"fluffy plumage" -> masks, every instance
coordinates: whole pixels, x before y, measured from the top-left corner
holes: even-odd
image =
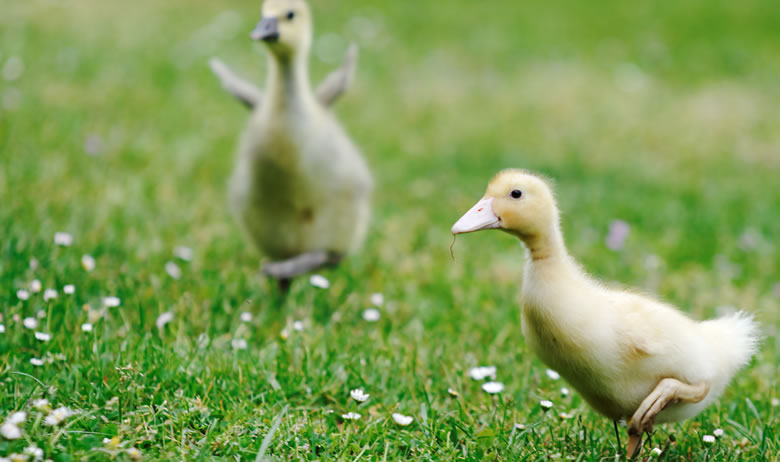
[[[524,273],[522,297],[522,330],[528,345],[545,364],[559,372],[595,410],[614,420],[629,419],[629,432],[650,431],[654,422],[671,422],[694,416],[718,398],[738,369],[745,365],[756,351],[758,339],[758,327],[749,314],[737,313],[705,322],[694,321],[673,307],[647,296],[629,291],[608,288],[586,274],[568,253],[560,230],[558,210],[551,189],[543,179],[524,171],[508,169],[498,174],[490,183],[483,199],[453,226],[453,234],[492,228],[501,229],[520,238],[527,247],[529,256]],[[636,412],[656,388],[666,401],[659,402],[660,412]],[[675,379],[664,383],[669,387],[658,386],[663,379]]]

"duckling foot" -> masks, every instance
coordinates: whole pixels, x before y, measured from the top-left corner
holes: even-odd
[[[297,276],[321,267],[335,265],[341,261],[343,256],[325,251],[315,251],[298,255],[292,258],[281,261],[267,263],[261,268],[262,273],[281,281],[285,280],[289,280]]]
[[[665,378],[660,381],[656,387],[641,404],[628,423],[629,443],[628,441],[627,456],[632,457],[638,455],[641,445],[642,434],[652,432],[654,419],[666,406],[679,402],[686,402],[695,403],[700,401],[709,393],[710,384],[705,382],[694,385],[690,385],[672,378]]]

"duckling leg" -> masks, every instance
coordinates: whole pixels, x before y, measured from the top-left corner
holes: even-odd
[[[628,424],[629,441],[626,455],[633,458],[639,451],[643,431],[649,434],[652,430],[654,418],[666,407],[670,404],[681,402],[695,403],[701,401],[709,392],[710,384],[705,382],[693,385],[686,384],[673,378],[665,378],[660,381],[656,387],[640,405],[631,418]]]
[[[314,251],[295,256],[295,257],[285,260],[267,263],[262,267],[261,271],[265,274],[281,281],[288,280],[302,274],[324,266],[337,264],[342,259],[341,255],[325,251]]]
[[[220,81],[223,88],[229,93],[236,98],[250,109],[259,105],[262,97],[262,91],[252,84],[234,74],[222,61],[216,58],[209,59],[209,65],[212,71]]]
[[[618,422],[619,421],[615,420],[613,422],[614,425],[614,429],[617,441],[617,446],[618,448],[622,446],[621,444],[618,427]]]

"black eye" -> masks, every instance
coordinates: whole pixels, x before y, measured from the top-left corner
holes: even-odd
[[[517,199],[521,197],[522,196],[522,192],[521,191],[516,189],[517,190],[513,190],[510,194],[512,198]]]
[[[286,17],[287,20],[293,20],[295,16],[295,12],[291,10],[287,12]]]

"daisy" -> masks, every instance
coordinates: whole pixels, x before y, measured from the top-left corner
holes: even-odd
[[[328,279],[321,275],[315,274],[310,277],[309,281],[312,286],[323,289],[327,289],[330,287],[330,283]]]
[[[5,439],[12,440],[18,439],[22,437],[22,432],[20,428],[15,424],[8,422],[4,422],[0,428],[0,433]]]
[[[292,327],[294,330],[299,332],[303,330],[304,328],[304,322],[299,320],[297,320],[292,323]]]
[[[394,413],[393,412],[392,417],[396,424],[400,425],[401,426],[407,426],[413,422],[413,417],[404,415],[399,413]]]
[[[560,379],[560,374],[556,371],[551,369],[547,369],[546,371],[546,375],[551,379],[553,380],[557,380]]]
[[[165,270],[170,277],[177,280],[181,277],[182,273],[181,268],[175,263],[170,261],[165,264]]]
[[[93,325],[90,323],[83,323],[81,326],[81,330],[84,332],[91,332],[93,329]]]
[[[357,389],[354,389],[350,391],[350,396],[356,401],[360,402],[364,402],[368,399],[370,395],[364,392],[365,391],[361,388]]]
[[[47,410],[50,408],[50,404],[48,400],[44,398],[40,398],[42,399],[37,399],[33,400],[32,404],[35,409],[40,410]]]
[[[42,289],[42,285],[40,281],[36,279],[30,283],[30,290],[34,293],[39,293]]]
[[[702,438],[702,439],[704,443],[713,444],[716,440],[715,436],[711,435],[704,435]]]
[[[341,416],[343,419],[348,420],[357,420],[361,418],[361,414],[353,412],[348,412],[350,413],[342,414]]]
[[[34,445],[28,447],[24,449],[24,454],[28,456],[33,458],[33,460],[37,461],[42,460],[44,455],[43,450]]]
[[[165,312],[161,314],[160,314],[156,320],[156,325],[158,329],[160,329],[164,328],[164,326],[172,321],[175,315],[171,312]]]
[[[24,318],[23,323],[24,327],[25,327],[32,330],[36,329],[38,326],[38,320],[32,317],[28,317]]]
[[[720,428],[713,430],[713,435],[718,438],[719,438],[724,435],[724,431]]]
[[[252,321],[252,314],[249,312],[242,312],[240,315],[240,320],[243,322],[247,322],[247,323]]]
[[[482,390],[490,394],[496,394],[502,392],[504,389],[504,385],[500,382],[496,382],[490,381],[492,382],[487,382],[482,385]]]
[[[236,338],[231,341],[231,343],[232,347],[236,350],[246,350],[248,346],[248,344],[246,340],[242,338]]]
[[[566,387],[562,387],[560,390],[562,396],[564,397],[568,396],[570,392],[568,388]]]
[[[379,293],[372,293],[370,297],[370,302],[375,306],[379,307],[383,305],[384,303],[384,298],[383,294]]]
[[[17,298],[20,300],[24,301],[29,299],[29,293],[27,290],[23,289],[19,289],[16,293]]]
[[[194,253],[192,249],[188,247],[184,246],[178,246],[174,248],[174,256],[182,260],[187,261],[192,261]]]
[[[116,307],[120,306],[121,302],[121,301],[118,297],[114,296],[103,297],[103,302],[104,306],[109,307]]]
[[[51,335],[47,333],[41,332],[35,332],[35,335],[34,333],[36,339],[43,342],[47,342],[51,340]]]
[[[64,420],[73,415],[73,411],[66,407],[61,407],[54,410],[44,419],[44,423],[50,426],[54,426],[58,425],[64,421]]]
[[[471,378],[475,380],[483,380],[488,377],[495,378],[496,374],[496,366],[481,366],[479,367],[475,367],[470,369],[468,373]]]
[[[75,293],[75,286],[72,284],[68,284],[63,287],[63,292],[66,294],[71,295]]]
[[[547,400],[542,400],[541,402],[540,400],[540,405],[545,411],[553,407],[553,403],[551,401]]]
[[[56,245],[63,246],[67,247],[72,245],[73,239],[72,235],[66,232],[57,232],[54,236],[54,241]]]
[[[2,324],[0,324],[0,334],[5,333],[6,330],[4,325]]]
[[[14,425],[18,425],[22,424],[26,421],[27,417],[27,413],[23,411],[19,411],[11,414],[5,421]]]
[[[43,361],[41,359],[37,358],[31,358],[30,361],[31,364],[35,366],[41,366],[43,365]]]
[[[651,457],[657,457],[661,455],[662,454],[662,450],[660,449],[661,448],[655,447],[650,452]]]
[[[132,460],[139,460],[143,457],[141,451],[134,447],[130,447],[132,448],[127,449],[127,454],[130,458]]]
[[[452,388],[448,388],[447,391],[450,396],[454,397],[458,397],[459,395],[459,393],[455,390]]]
[[[46,301],[57,298],[57,291],[53,289],[49,288],[48,288],[43,292],[43,297],[44,301]]]
[[[374,308],[369,308],[365,310],[364,311],[362,316],[365,321],[370,322],[375,322],[379,320],[381,316],[380,311]]]
[[[96,266],[96,260],[91,256],[87,254],[84,254],[81,258],[81,264],[84,269],[88,272],[90,272],[94,270]]]

